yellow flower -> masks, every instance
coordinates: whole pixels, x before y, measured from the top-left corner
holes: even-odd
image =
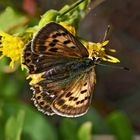
[[[69,24],[65,22],[60,22],[59,24],[63,26],[65,28],[72,34],[73,34],[75,37],[76,33],[75,27],[70,24]]]
[[[12,68],[14,68],[15,62],[20,62],[21,64],[22,60],[22,51],[24,46],[24,42],[22,41],[20,37],[13,36],[1,31],[0,32],[0,50],[1,54],[0,59],[4,57],[5,56],[10,58],[11,59],[10,66]]]
[[[28,84],[33,85],[34,85],[43,80],[45,78],[42,78],[43,73],[38,73],[40,74],[30,74],[27,78],[27,79],[31,79],[30,83]]]
[[[104,43],[97,42],[99,43],[90,42],[86,42],[84,41],[83,43],[87,49],[89,53],[89,57],[92,57],[90,58],[94,57],[98,57],[102,58],[103,61],[107,61],[112,63],[116,63],[120,62],[120,60],[112,56],[107,54],[107,51],[111,52],[115,52],[117,51],[113,49],[105,48],[108,46],[105,46],[109,43],[108,39],[107,41],[102,42]]]

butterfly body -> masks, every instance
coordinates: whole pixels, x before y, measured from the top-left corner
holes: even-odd
[[[93,60],[86,58],[84,59],[74,59],[69,61],[64,64],[60,65],[60,64],[55,66],[52,68],[48,69],[45,73],[46,80],[51,80],[55,82],[56,81],[60,80],[61,79],[65,79],[61,81],[60,81],[61,86],[64,86],[68,84],[73,80],[74,80],[78,77],[79,77],[85,73],[87,73],[87,72],[92,70],[95,65],[93,61]]]
[[[70,33],[63,27],[56,23],[52,22],[45,25],[36,35],[31,42],[30,42],[25,46],[23,58],[24,58],[24,63],[28,68],[30,74],[41,74],[41,79],[36,83],[32,85],[33,92],[34,92],[33,96],[33,100],[35,105],[38,109],[46,114],[50,115],[57,114],[61,116],[72,117],[77,117],[82,115],[86,113],[90,104],[95,83],[95,73],[94,69],[95,65],[95,61],[94,61],[88,57],[88,52],[86,48]]]

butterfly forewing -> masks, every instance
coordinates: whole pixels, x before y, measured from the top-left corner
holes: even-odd
[[[69,32],[63,27],[60,25],[54,22],[52,22],[47,24],[35,35],[35,36],[33,40],[32,47],[32,51],[37,54],[44,54],[54,56],[54,55],[60,57],[60,56],[67,57],[84,57],[88,57],[88,52],[84,46]]]
[[[51,55],[47,54],[49,55],[39,54],[40,53],[37,54],[33,53],[31,49],[31,47],[32,41],[31,41],[27,43],[23,51],[23,64],[26,65],[29,70],[29,73],[32,74],[40,73],[48,70],[54,67],[55,66],[60,65],[58,66],[65,64],[67,62],[71,61],[71,58],[65,58],[61,55],[60,57],[59,55],[59,60],[57,55]]]
[[[31,48],[31,41],[29,42],[25,45],[25,47],[23,51],[23,62],[22,63],[27,66],[28,70],[29,68],[29,73],[35,73],[33,72],[37,71],[38,67],[37,68],[36,62],[38,58],[38,55],[32,53]]]

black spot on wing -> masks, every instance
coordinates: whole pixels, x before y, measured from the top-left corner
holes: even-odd
[[[53,47],[57,44],[53,42],[52,42],[48,44],[50,45],[49,46]]]
[[[37,100],[41,99],[41,96],[37,96],[37,98],[36,96]]]
[[[53,37],[51,38],[56,38],[58,36],[55,34],[51,36]]]
[[[87,90],[87,89],[83,90],[82,89],[81,94],[83,94],[88,91]]]
[[[69,100],[70,101],[72,101],[74,97],[70,97]]]
[[[25,59],[25,63],[30,63],[32,61],[29,59]]]
[[[69,92],[66,94],[66,97],[70,97],[72,94],[73,93]]]
[[[77,97],[76,97],[72,100],[75,101],[79,98]]]
[[[44,105],[45,103],[46,102],[42,101],[41,100],[40,105]]]
[[[58,32],[54,35],[59,36],[63,35],[62,34]]]
[[[68,34],[65,32],[63,32],[62,35],[65,36]]]
[[[84,99],[79,102],[82,103],[86,100]]]
[[[56,43],[60,41],[56,39],[55,39],[54,38],[53,43]]]
[[[83,85],[86,86],[88,84],[86,83]]]
[[[85,99],[85,100],[90,99],[90,96],[86,96]]]
[[[60,98],[57,102],[58,105],[63,105],[65,102],[65,100],[61,99]]]
[[[77,46],[72,46],[69,48],[75,49],[76,47]]]
[[[52,52],[57,52],[58,49],[56,48],[52,48],[48,50]]]
[[[81,101],[77,101],[76,104],[78,105],[80,102]]]
[[[64,44],[68,44],[72,42],[70,40],[66,40],[62,43]]]

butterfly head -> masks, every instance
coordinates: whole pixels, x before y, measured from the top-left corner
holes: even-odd
[[[102,60],[102,58],[100,57],[92,57],[92,59],[95,65],[99,64]]]

